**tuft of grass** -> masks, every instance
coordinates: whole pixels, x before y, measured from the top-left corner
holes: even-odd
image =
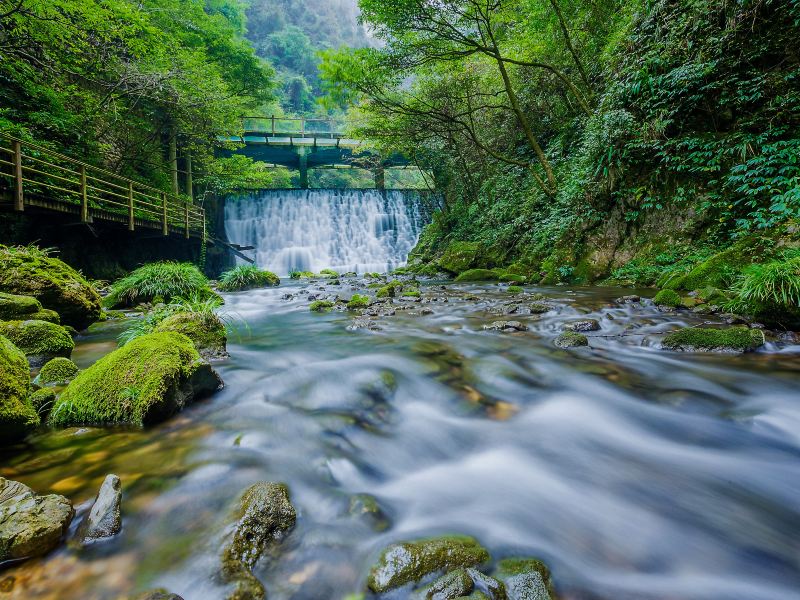
[[[740,299],[746,303],[755,304],[770,304],[800,307],[800,255],[786,260],[778,260],[762,264],[755,264],[748,267],[735,283],[732,289]]]
[[[229,327],[232,318],[228,315],[220,315],[216,311],[223,303],[218,296],[204,296],[199,293],[186,298],[177,298],[165,306],[150,312],[140,319],[135,319],[117,338],[120,346],[124,346],[133,340],[153,332],[160,323],[170,316],[179,313],[189,313],[212,320],[217,319]]]
[[[222,274],[219,280],[218,289],[225,292],[239,291],[263,287],[279,285],[280,281],[277,275],[269,271],[259,269],[256,265],[247,264],[249,265],[240,265]]]
[[[142,302],[151,302],[153,298],[160,297],[168,301],[174,298],[189,297],[198,294],[209,296],[213,294],[208,285],[208,280],[195,265],[188,263],[181,263],[168,261],[148,264],[137,269],[127,276],[113,283],[109,294],[104,301],[108,307],[132,306]]]

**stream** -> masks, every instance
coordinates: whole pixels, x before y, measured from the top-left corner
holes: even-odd
[[[619,304],[613,300],[636,290],[607,288],[525,288],[545,294],[558,308],[541,316],[513,316],[530,327],[528,332],[504,333],[483,330],[483,325],[500,318],[490,311],[509,296],[504,286],[426,282],[422,287],[424,303],[394,301],[409,308],[378,320],[381,331],[347,330],[353,318],[345,312],[311,313],[305,292],[319,293],[320,284],[285,280],[280,287],[224,295],[230,321],[229,360],[215,364],[226,388],[158,426],[146,429],[71,428],[33,435],[21,451],[0,457],[0,475],[23,482],[40,493],[61,493],[85,513],[106,473],[119,474],[123,484],[123,532],[114,538],[82,550],[65,545],[48,555],[0,572],[0,599],[108,600],[160,586],[191,600],[216,600],[223,596],[214,576],[219,564],[220,541],[237,498],[248,485],[260,481],[286,482],[298,514],[297,525],[273,560],[262,560],[255,569],[271,600],[340,599],[363,590],[365,576],[380,550],[394,541],[443,533],[473,534],[495,557],[538,555],[549,565],[562,600],[787,600],[800,598],[800,346],[766,346],[762,351],[738,356],[665,352],[658,347],[659,334],[704,319],[687,312],[661,313],[650,303]],[[98,323],[78,342],[73,358],[83,368],[113,349],[123,322]],[[551,343],[565,322],[584,316],[599,319],[603,329],[589,334],[591,348],[558,351]],[[377,523],[349,513],[352,495],[374,494],[386,516]],[[348,284],[323,292],[354,293]]]

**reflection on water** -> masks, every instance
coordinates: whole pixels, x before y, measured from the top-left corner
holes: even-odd
[[[552,568],[559,591],[565,599],[800,599],[800,504],[800,359],[795,350],[739,356],[679,355],[657,350],[659,334],[687,321],[690,317],[662,314],[648,305],[617,305],[611,301],[626,290],[541,290],[558,301],[558,310],[540,316],[513,316],[529,324],[529,333],[499,334],[481,330],[492,319],[493,299],[509,297],[494,286],[450,287],[448,302],[432,302],[433,315],[403,314],[381,320],[383,332],[346,331],[347,314],[311,314],[305,300],[280,300],[288,287],[227,295],[226,308],[248,323],[230,338],[231,359],[217,366],[227,385],[224,391],[155,429],[118,431],[77,429],[39,434],[27,447],[3,458],[0,474],[20,480],[41,492],[63,492],[84,510],[107,472],[117,472],[124,484],[124,530],[122,536],[80,552],[67,548],[0,574],[15,577],[13,591],[0,598],[104,599],[159,585],[192,600],[221,598],[214,576],[227,515],[240,490],[260,479],[287,482],[299,520],[277,561],[255,568],[271,599],[337,599],[361,589],[366,572],[380,547],[402,538],[446,532],[472,533],[498,557],[521,553],[542,556]],[[565,321],[586,315],[599,320],[603,329],[590,335],[592,349],[557,351],[551,343]],[[347,512],[351,496],[362,492],[376,496],[392,525],[381,532]],[[87,365],[114,334],[111,324],[103,326],[75,352]],[[464,300],[478,290],[480,301]]]

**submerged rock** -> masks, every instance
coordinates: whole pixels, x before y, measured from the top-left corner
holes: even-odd
[[[764,333],[759,330],[749,329],[745,327],[733,327],[725,329],[695,328],[689,327],[666,335],[662,341],[662,347],[669,350],[688,351],[705,351],[729,353],[738,353],[752,351],[765,343]]]
[[[49,419],[51,424],[60,426],[86,424],[127,423],[141,425],[163,421],[193,401],[220,388],[223,382],[210,365],[202,360],[190,339],[181,333],[163,332],[144,335],[135,339],[101,359],[78,375],[58,398]]]
[[[122,523],[121,518],[121,482],[119,477],[113,474],[108,474],[104,480],[93,505],[88,515],[81,525],[78,534],[84,544],[115,535],[120,531]]]
[[[496,321],[484,326],[484,330],[507,332],[527,331],[529,327],[518,321],[513,320],[509,321]]]
[[[154,590],[146,591],[130,598],[130,600],[184,600],[180,595],[170,593],[163,589],[158,589]]]
[[[595,319],[582,319],[584,320],[575,321],[565,324],[565,330],[576,332],[599,331],[601,327],[599,322]]]
[[[638,295],[626,295],[616,299],[616,302],[622,304],[627,304],[638,303],[641,301],[641,297]]]
[[[369,494],[356,494],[350,498],[349,509],[349,514],[355,517],[359,517],[369,524],[372,529],[376,531],[385,531],[391,524],[390,520],[375,497]]]
[[[30,390],[30,375],[29,366],[24,353],[6,338],[0,335],[0,445],[14,443],[23,438],[40,424],[40,419],[29,398]]]
[[[31,366],[37,367],[56,357],[64,357],[69,358],[74,347],[74,342],[71,336],[65,328],[59,325],[45,321],[30,319],[32,320],[0,322],[0,334],[6,337],[24,352]]]
[[[58,495],[37,496],[32,490],[23,484],[0,477],[0,562],[43,555],[58,545],[66,531],[74,515],[72,505],[65,497]]]
[[[588,346],[588,338],[581,333],[571,331],[567,331],[560,334],[554,341],[555,345],[560,348],[568,348]]]
[[[480,593],[482,596],[491,600],[506,600],[506,592],[504,584],[496,578],[486,575],[471,567],[467,572],[471,577],[476,589],[476,593]]]
[[[222,556],[222,575],[224,582],[234,584],[234,590],[226,597],[230,600],[262,600],[267,596],[263,586],[250,571],[265,551],[284,538],[296,523],[296,512],[290,501],[288,489],[284,484],[278,483],[264,482],[255,484],[246,490],[242,498],[231,540],[224,548]]]
[[[63,323],[79,329],[84,329],[99,319],[101,312],[100,297],[93,287],[75,270],[59,259],[47,256],[45,251],[0,246],[0,291],[35,297],[45,308],[50,309],[59,314]]]
[[[347,326],[347,330],[354,331],[362,329],[366,329],[370,331],[379,331],[383,328],[375,321],[371,319],[361,318],[354,318],[351,324]]]
[[[383,551],[378,561],[371,569],[367,582],[368,587],[372,592],[381,593],[411,582],[419,581],[428,575],[441,571],[475,566],[487,562],[490,558],[489,552],[470,536],[443,536],[438,537],[398,543],[390,546]]]

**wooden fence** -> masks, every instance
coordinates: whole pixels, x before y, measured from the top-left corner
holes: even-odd
[[[128,230],[133,231],[138,227],[160,229],[165,236],[173,232],[182,233],[186,238],[195,237],[205,238],[205,213],[203,209],[180,197],[26,141],[0,134],[0,191],[10,195],[14,210],[22,213],[28,206],[79,215],[80,220],[85,223],[101,220],[127,224]]]

